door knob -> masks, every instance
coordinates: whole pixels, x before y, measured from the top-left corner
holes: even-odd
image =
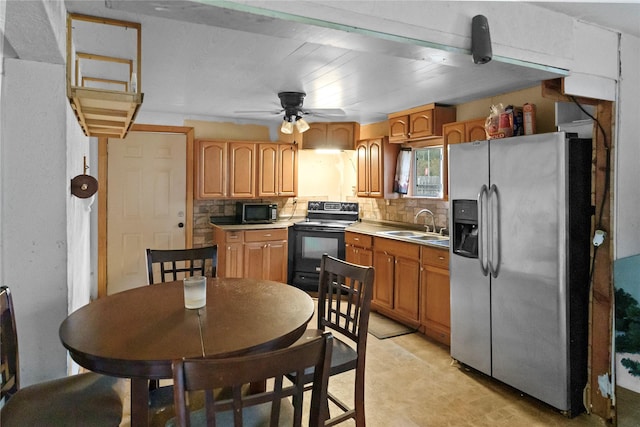
[[[184,226],[185,225],[181,222],[177,224],[179,225],[178,226],[179,228],[183,228]]]

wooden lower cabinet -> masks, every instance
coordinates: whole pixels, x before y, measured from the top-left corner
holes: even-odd
[[[375,269],[372,309],[399,322],[415,327],[424,334],[446,345],[450,345],[450,296],[449,273],[449,251],[445,248],[438,248],[359,233],[347,231],[345,237],[347,261],[364,265],[373,265]]]
[[[286,283],[287,279],[287,254],[288,246],[287,242],[288,234],[286,229],[270,229],[268,230],[257,230],[245,231],[245,240],[243,257],[244,269],[244,273],[243,277],[250,278],[271,280]]]
[[[421,257],[421,273],[420,281],[421,285],[420,300],[420,331],[427,335],[444,344],[450,345],[450,292],[449,269],[449,251],[428,247],[423,247]]]
[[[420,321],[419,310],[420,256],[420,245],[382,238],[374,237],[373,250],[373,264],[375,269],[374,292],[372,306],[378,311],[403,322],[417,327]]]
[[[349,232],[345,232],[345,244],[346,248],[345,255],[346,261],[359,265],[372,266],[373,264],[372,237],[364,234]]]
[[[214,235],[214,243],[218,248],[218,254],[217,277],[241,278],[243,274],[242,256],[244,239],[244,231],[225,231],[219,228],[215,228]]]
[[[214,236],[214,243],[218,245],[218,266],[217,273],[219,277],[241,277],[271,280],[286,283],[287,279],[288,233],[287,229],[272,229],[235,231],[226,231],[217,227]]]

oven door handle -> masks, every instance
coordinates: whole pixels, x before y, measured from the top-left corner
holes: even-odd
[[[318,227],[312,227],[310,228],[293,228],[298,232],[314,232],[333,233],[344,233],[345,229],[337,229]]]

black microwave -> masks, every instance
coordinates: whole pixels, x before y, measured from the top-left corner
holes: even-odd
[[[277,204],[263,203],[247,203],[237,202],[236,207],[236,219],[238,223],[245,224],[255,224],[272,223],[277,221]]]

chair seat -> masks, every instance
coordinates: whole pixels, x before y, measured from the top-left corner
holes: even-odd
[[[333,342],[333,347],[331,359],[331,365],[330,374],[331,376],[351,370],[355,369],[357,365],[357,351],[334,335]],[[307,329],[301,338],[295,343],[292,345],[307,341],[310,337],[314,337],[323,333],[316,329]],[[305,370],[304,374],[303,383],[308,383],[312,381],[314,372],[312,367]],[[292,381],[296,381],[297,373],[291,373],[286,376]]]
[[[243,425],[254,427],[267,427],[270,425],[271,407],[271,402],[243,408]],[[294,414],[293,405],[287,400],[283,400],[281,405],[280,412],[279,425],[291,426],[293,422]],[[190,412],[190,427],[207,426],[205,408]],[[216,412],[216,425],[224,427],[234,425],[233,415],[232,411]],[[171,418],[165,425],[165,427],[177,427],[178,425],[176,418]]]
[[[45,426],[116,426],[121,423],[123,410],[122,401],[118,388],[120,379],[93,373],[84,373],[58,379],[35,384],[21,389],[7,401],[0,411],[1,423],[3,427]]]

